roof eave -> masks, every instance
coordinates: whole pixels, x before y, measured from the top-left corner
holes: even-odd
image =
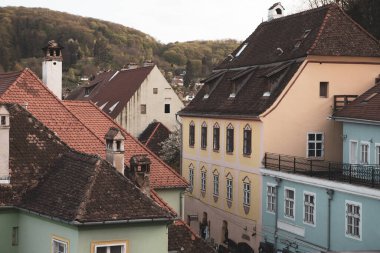
[[[234,119],[246,119],[251,120],[260,121],[260,117],[258,115],[240,114],[230,114],[216,113],[212,113],[192,112],[185,112],[181,111],[177,113],[177,114],[182,117],[184,116],[187,117],[194,117],[211,118],[215,118]]]
[[[364,119],[354,118],[346,117],[332,116],[331,118],[335,120],[335,121],[349,123],[367,124],[376,125],[380,125],[380,121]]]

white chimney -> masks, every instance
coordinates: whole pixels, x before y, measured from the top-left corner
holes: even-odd
[[[279,2],[278,2],[274,4],[268,9],[268,21],[270,21],[274,19],[279,18],[284,16],[284,12],[285,10],[281,3]]]
[[[48,42],[48,45],[42,49],[44,53],[44,60],[42,64],[42,80],[45,85],[60,99],[62,99],[62,62],[63,58],[62,55],[62,51],[63,47],[61,46],[53,40]]]
[[[111,127],[105,136],[106,142],[106,160],[112,164],[120,173],[124,174],[124,142],[125,138],[121,131],[117,128]]]
[[[10,116],[8,111],[4,105],[0,105],[0,143],[1,141],[0,150],[0,184],[8,184],[10,183],[9,162],[9,142],[10,120]]]

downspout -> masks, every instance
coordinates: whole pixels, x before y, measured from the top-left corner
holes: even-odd
[[[330,250],[331,238],[331,202],[333,199],[334,190],[328,189],[326,192],[328,196],[328,211],[327,216],[328,214],[327,235],[327,250]]]
[[[281,178],[275,178],[276,182],[275,188],[276,190],[275,197],[276,195],[275,212],[275,223],[274,240],[274,252],[277,252],[277,248],[278,232],[278,190],[280,186],[281,182]]]

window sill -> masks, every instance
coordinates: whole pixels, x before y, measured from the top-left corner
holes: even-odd
[[[226,152],[227,155],[233,155],[233,151],[231,152]]]
[[[189,148],[194,148],[194,145],[189,145]]]
[[[213,152],[218,153],[219,153],[219,149],[213,149]]]
[[[326,159],[323,157],[308,157],[307,160],[310,161],[323,161]]]
[[[207,149],[207,147],[203,147],[200,149],[206,151]]]
[[[243,154],[243,157],[250,158],[251,158],[251,154]]]

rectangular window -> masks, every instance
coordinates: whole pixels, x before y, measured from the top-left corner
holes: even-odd
[[[112,244],[108,245],[99,245],[95,246],[95,252],[93,253],[126,253],[126,246],[125,244],[119,245],[115,244]]]
[[[315,194],[309,193],[305,193],[304,196],[304,222],[310,224],[314,225],[315,223]]]
[[[207,145],[207,126],[202,126],[201,129],[201,147],[202,149],[206,149]]]
[[[165,111],[164,109],[165,113],[170,113],[170,104],[165,104]]]
[[[194,186],[194,170],[193,168],[189,168],[189,179],[190,187],[193,188]]]
[[[293,219],[294,219],[295,215],[294,212],[295,194],[295,190],[293,189],[285,189],[285,217],[287,217]]]
[[[320,97],[327,98],[328,96],[328,84],[330,83],[326,82],[320,82]]]
[[[307,153],[309,158],[323,158],[324,152],[323,147],[324,149],[324,140],[323,133],[308,133],[308,144],[307,149],[308,147]]]
[[[206,191],[206,171],[202,171],[201,174],[201,191],[204,192]]]
[[[243,204],[247,206],[251,205],[250,204],[250,199],[251,187],[250,183],[248,183],[244,182],[243,185],[244,189],[242,190],[244,190],[243,195]]]
[[[227,178],[227,186],[226,184],[227,190],[227,200],[232,200],[233,194],[233,184],[232,179]]]
[[[376,152],[375,154],[376,158],[375,156],[376,162],[376,164],[380,165],[380,145],[377,145],[376,148],[375,152]]]
[[[243,154],[246,155],[250,155],[251,153],[251,132],[253,131],[246,129],[244,130],[243,143]]]
[[[350,141],[350,148],[349,153],[350,155],[349,160],[350,164],[356,164],[358,163],[357,150],[358,146],[358,142],[356,141]]]
[[[359,203],[350,202],[346,202],[346,235],[350,237],[353,237],[357,239],[360,239],[361,235],[361,204]]]
[[[19,241],[19,236],[18,238],[19,232],[19,228],[17,227],[13,227],[12,230],[12,246],[17,246]]]
[[[190,123],[189,130],[189,146],[193,147],[195,143],[195,125],[191,124]]]
[[[141,104],[140,108],[141,110],[141,114],[146,114],[146,104]]]
[[[153,94],[158,94],[158,88],[153,88]]]
[[[213,193],[216,197],[217,196],[219,195],[219,176],[218,174],[214,174],[213,179],[214,179],[213,182],[214,183],[213,186],[214,186]]]
[[[214,127],[213,130],[213,150],[217,151],[218,149],[219,151],[220,145],[220,128],[218,127]]]
[[[68,253],[68,242],[64,241],[54,238],[52,240],[52,253]]]
[[[361,144],[361,148],[360,163],[363,164],[368,164],[369,160],[369,144],[365,143],[363,143]]]
[[[232,128],[227,128],[226,139],[226,152],[228,153],[232,153],[234,149],[234,129]]]
[[[276,204],[276,187],[274,186],[268,185],[267,188],[267,211],[270,212],[275,212]]]

